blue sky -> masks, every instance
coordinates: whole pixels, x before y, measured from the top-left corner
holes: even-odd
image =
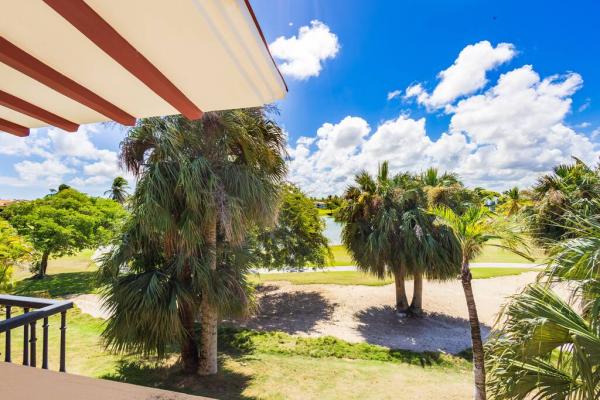
[[[598,159],[600,134],[600,28],[597,23],[600,3],[595,1],[420,1],[252,0],[253,7],[289,86],[288,96],[278,104],[281,113],[278,119],[289,135],[290,179],[312,194],[340,193],[359,169],[375,170],[378,162],[388,158],[394,170],[420,170],[430,165],[459,172],[467,184],[503,189],[513,185],[528,186],[540,174],[575,155],[593,163]],[[116,152],[126,130],[103,125],[83,127],[74,139],[40,129],[27,141],[19,142],[0,133],[0,198],[29,198],[41,195],[63,181],[94,194],[102,194],[117,171]]]

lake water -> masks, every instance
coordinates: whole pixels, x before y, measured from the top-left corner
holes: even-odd
[[[334,220],[334,218],[327,216],[322,217],[326,224],[326,228],[325,229],[324,234],[328,239],[330,245],[337,245],[341,244],[341,235],[342,225]]]

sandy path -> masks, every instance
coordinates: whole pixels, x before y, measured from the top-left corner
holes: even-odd
[[[273,282],[260,287],[258,291],[260,310],[255,316],[245,321],[226,321],[245,327],[266,330],[281,330],[289,333],[313,337],[331,335],[352,342],[364,342],[417,351],[442,351],[456,353],[470,346],[466,304],[459,280],[445,282],[426,282],[424,288],[424,308],[427,314],[422,318],[399,318],[394,314],[395,294],[393,285],[375,287],[369,286],[322,285],[293,285],[287,282]],[[523,274],[489,279],[477,279],[472,282],[484,335],[488,334],[497,314],[506,298],[535,280],[536,272],[528,272]],[[82,311],[105,320],[109,315],[100,306],[98,295],[81,295],[71,298]],[[408,281],[406,287],[412,297],[412,282]]]
[[[426,282],[424,289],[424,308],[427,314],[422,318],[397,318],[392,307],[395,303],[394,285],[380,287],[331,285],[292,285],[286,282],[275,282],[262,288],[259,295],[261,310],[256,316],[238,324],[252,328],[268,330],[280,330],[290,333],[314,337],[330,335],[352,342],[366,342],[417,351],[442,351],[456,353],[470,346],[466,305],[460,281],[455,280],[447,282]],[[515,293],[536,278],[536,272],[531,272],[513,276],[473,280],[473,286],[483,331],[486,337],[505,298]],[[412,282],[407,282],[408,295],[412,297]]]

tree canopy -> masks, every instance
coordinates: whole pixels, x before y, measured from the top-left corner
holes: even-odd
[[[64,188],[57,192],[36,200],[16,202],[3,209],[3,215],[17,231],[21,235],[27,239],[41,256],[39,264],[39,276],[45,276],[48,258],[50,255],[57,256],[69,255],[87,248],[94,248],[108,241],[125,214],[124,209],[117,203],[108,199],[92,197],[71,188]]]
[[[285,138],[282,131],[268,116],[267,109],[258,108],[207,113],[199,120],[191,121],[181,116],[141,119],[121,145],[121,160],[128,170],[138,177],[138,183],[129,204],[131,215],[122,236],[101,264],[101,274],[108,286],[104,302],[113,313],[107,323],[104,335],[108,345],[116,350],[163,354],[168,346],[175,343],[180,346],[184,370],[189,373],[212,374],[217,373],[217,318],[247,311],[251,303],[250,288],[244,276],[249,266],[244,244],[250,228],[271,224],[275,218],[279,201],[279,189],[286,172],[286,165],[283,157]],[[195,326],[198,316],[201,324],[199,349]]]
[[[460,267],[460,248],[451,230],[444,226],[435,223],[435,217],[426,210],[426,202],[421,183],[410,174],[401,174],[390,176],[387,162],[382,162],[376,177],[363,171],[355,176],[356,185],[350,187],[346,190],[344,206],[339,210],[338,217],[343,223],[342,239],[356,263],[359,269],[382,278],[388,274],[394,276],[396,284],[396,307],[398,312],[404,314],[408,306],[404,286],[404,276],[409,275],[415,277],[415,288],[411,310],[416,314],[421,313],[422,276],[432,279],[448,279],[457,275]]]
[[[26,261],[33,255],[33,250],[30,245],[26,242],[6,220],[0,218],[0,290],[3,289],[10,284],[12,276],[13,267],[19,263]]]
[[[549,246],[554,242],[573,234],[569,224],[575,220],[571,216],[586,217],[600,213],[599,204],[593,200],[600,198],[600,170],[589,166],[575,157],[572,164],[562,164],[555,167],[552,173],[542,176],[533,187],[533,195],[534,204],[525,208],[524,212],[528,219],[529,227],[533,236],[540,245]]]
[[[312,200],[308,197],[296,186],[286,183],[282,188],[280,209],[277,221],[273,227],[258,229],[252,240],[253,253],[256,257],[256,265],[264,268],[279,269],[286,267],[321,267],[325,266],[330,255],[327,238],[323,234],[325,226]]]

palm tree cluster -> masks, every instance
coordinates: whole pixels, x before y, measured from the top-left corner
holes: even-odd
[[[592,168],[579,159],[575,158],[572,164],[562,164],[555,167],[552,173],[541,177],[533,188],[534,205],[527,207],[524,211],[528,218],[528,222],[532,235],[540,245],[546,246],[571,234],[570,223],[578,219],[570,218],[574,215],[585,217],[600,213],[600,209],[594,200],[600,198],[600,171],[599,167]]]
[[[488,346],[488,360],[491,396],[495,399],[575,399],[590,400],[600,398],[600,223],[597,215],[585,217],[570,215],[566,231],[568,238],[556,242],[551,249],[548,267],[542,274],[539,282],[529,286],[521,293],[514,296],[506,306],[500,318],[501,322]],[[569,281],[570,299],[564,299],[553,290],[553,283]],[[598,200],[592,200],[594,206],[599,207]]]
[[[440,280],[454,278],[459,272],[461,255],[459,244],[449,228],[436,222],[434,215],[427,211],[426,197],[422,186],[418,179],[408,174],[400,174],[390,177],[388,162],[383,162],[380,166],[376,178],[364,171],[356,175],[356,185],[349,187],[344,194],[345,201],[338,214],[338,218],[343,222],[342,239],[356,263],[358,268],[381,278],[390,275],[394,277],[396,288],[396,308],[398,313],[402,315],[409,313],[420,315],[422,310],[423,277]],[[414,277],[413,298],[409,306],[404,281],[406,277]]]
[[[245,277],[249,263],[243,242],[250,227],[270,224],[276,216],[280,184],[286,173],[283,132],[268,116],[264,108],[205,113],[201,120],[190,121],[181,116],[141,119],[121,145],[121,160],[126,169],[138,178],[138,182],[130,201],[131,216],[124,230],[102,262],[99,273],[108,288],[104,295],[105,304],[112,315],[107,323],[104,336],[108,346],[117,351],[131,351],[163,355],[172,344],[179,345],[185,372],[211,375],[217,372],[217,323],[219,317],[248,311],[252,304],[249,287]],[[200,349],[195,322],[200,319]]]

